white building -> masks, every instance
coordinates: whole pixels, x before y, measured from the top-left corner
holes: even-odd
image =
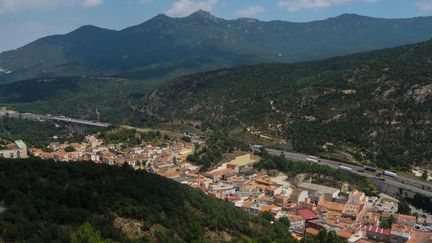
[[[15,144],[5,147],[7,148],[0,149],[0,157],[5,158],[28,158],[27,147],[25,143],[21,140],[17,140],[16,142],[15,140]]]

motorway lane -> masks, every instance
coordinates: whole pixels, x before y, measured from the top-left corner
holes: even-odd
[[[432,188],[430,184],[414,180],[409,178],[403,177],[391,177],[380,175],[386,180],[381,182],[387,184],[401,188],[407,189],[416,192],[420,193],[427,196],[432,197]],[[341,165],[352,168],[352,173],[358,174],[369,178],[373,180],[378,180],[376,175],[384,170],[377,169],[377,172],[373,172],[367,171],[361,166],[354,165],[325,159],[319,159],[321,160],[320,164],[329,166],[336,169]],[[307,155],[299,153],[288,152],[279,150],[270,149],[266,149],[270,154],[275,155],[279,155],[283,152],[284,156],[289,159],[302,162],[305,162]],[[359,170],[365,171],[360,173]]]

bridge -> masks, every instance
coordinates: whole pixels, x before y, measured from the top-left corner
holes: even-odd
[[[73,123],[86,126],[97,127],[106,128],[110,126],[112,124],[107,123],[95,122],[96,121],[83,120],[79,119],[69,118],[62,116],[57,116],[43,115],[39,115],[39,119],[42,120],[48,120],[60,122],[69,123]]]
[[[83,134],[87,129],[92,128],[108,128],[112,124],[87,120],[71,118],[63,116],[42,115],[38,114],[30,113],[22,113],[10,110],[2,109],[4,110],[0,110],[0,117],[5,116],[13,118],[33,120],[48,122],[50,121],[66,127],[71,131],[79,134]]]

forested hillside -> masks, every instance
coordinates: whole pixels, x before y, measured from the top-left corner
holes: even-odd
[[[67,34],[50,36],[35,41],[23,47],[0,54],[0,82],[5,82],[37,78],[75,76],[112,76],[131,77],[144,79],[173,77],[182,74],[248,64],[268,62],[293,62],[318,59],[334,56],[424,41],[432,37],[432,17],[404,19],[381,19],[349,14],[323,20],[304,23],[297,23],[282,21],[261,21],[254,19],[225,20],[211,15],[203,10],[183,18],[174,18],[163,15],[159,15],[141,24],[118,31],[105,29],[93,26],[83,26]]]
[[[296,151],[324,155],[329,157],[357,162],[370,163],[386,168],[406,169],[411,165],[432,162],[432,123],[432,41],[419,44],[320,61],[295,64],[259,65],[209,72],[182,77],[174,80],[150,95],[142,109],[145,119],[150,116],[164,122],[179,119],[204,121],[225,130],[242,130],[244,134],[262,135],[284,140]]]
[[[291,242],[286,223],[278,222],[272,225],[261,217],[254,217],[228,203],[206,195],[199,191],[165,178],[128,168],[94,164],[89,162],[61,163],[36,159],[18,160],[0,160],[0,242],[71,242],[107,242],[212,242],[245,240],[243,242],[271,242]],[[97,239],[97,241],[80,241],[86,239]]]
[[[160,84],[160,81],[152,80],[145,81],[132,79],[94,77],[59,77],[55,78],[36,79],[4,84],[0,85],[0,103],[20,111],[24,111],[41,114],[63,115],[64,116],[93,120],[97,119],[96,111],[100,112],[100,119],[105,122],[116,124],[124,123],[131,118],[134,113],[135,107],[142,104],[144,98]]]

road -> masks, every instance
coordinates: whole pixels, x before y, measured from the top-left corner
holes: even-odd
[[[404,189],[411,191],[415,193],[420,193],[428,197],[432,197],[432,187],[429,183],[419,181],[404,177],[390,177],[382,175],[380,176],[385,179],[383,181],[379,180],[378,173],[382,172],[384,171],[379,169],[375,172],[366,171],[362,166],[360,166],[324,159],[320,159],[320,164],[328,166],[337,169],[340,165],[352,168],[352,173],[368,177],[370,179],[377,181],[382,184]],[[301,162],[305,162],[305,160],[308,155],[303,154],[271,149],[266,149],[270,154],[275,155],[279,155],[282,153],[288,159]]]

